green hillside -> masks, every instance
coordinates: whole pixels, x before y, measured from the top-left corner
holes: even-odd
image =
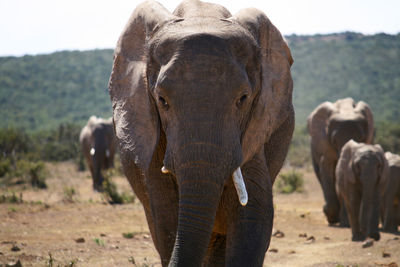
[[[83,52],[74,51],[68,52],[59,52],[47,55],[15,57],[6,57],[0,58],[0,118],[0,127],[3,128],[8,126],[24,128],[28,131],[57,128],[60,123],[71,122],[82,124],[87,121],[89,115],[110,116],[112,111],[107,86],[112,64],[112,50],[96,50]]]
[[[303,36],[287,36],[295,62],[293,66],[294,92],[294,101],[298,125],[304,125],[306,117],[320,102],[350,96],[358,100],[364,100],[369,103],[378,121],[387,121],[399,123],[400,83],[400,35],[389,35],[381,34],[369,36],[353,33],[343,33],[327,35]],[[112,63],[112,50],[95,50],[82,52],[75,51],[54,53],[46,55],[15,57],[1,57],[0,62],[0,129],[11,126],[24,128],[28,131],[35,131],[43,129],[54,129],[61,123],[71,122],[82,124],[92,115],[111,116],[111,106],[107,90],[107,85]]]
[[[357,100],[365,100],[371,107],[377,121],[383,121],[400,122],[399,110],[400,96],[400,34],[394,35],[381,34],[369,36],[353,33],[309,36],[287,36],[295,62],[292,69],[294,84],[294,102],[298,124],[304,124],[307,116],[318,104],[324,101],[334,101],[339,98],[350,96]]]

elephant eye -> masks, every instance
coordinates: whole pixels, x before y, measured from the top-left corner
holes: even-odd
[[[247,99],[248,98],[247,94],[243,94],[237,102],[237,106],[240,108],[244,103]]]
[[[168,109],[169,105],[167,101],[161,96],[159,96],[158,99],[159,102],[163,108]]]

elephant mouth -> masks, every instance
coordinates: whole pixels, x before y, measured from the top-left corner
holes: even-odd
[[[242,206],[246,206],[248,201],[248,196],[245,184],[241,170],[241,168],[239,167],[233,172],[232,177],[233,181],[238,197],[239,201]],[[171,173],[170,172],[164,165],[161,169],[161,172],[165,174]]]

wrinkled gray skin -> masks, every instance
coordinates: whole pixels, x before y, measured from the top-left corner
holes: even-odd
[[[93,181],[93,188],[98,191],[103,191],[102,184],[104,179],[101,171],[113,167],[115,148],[115,141],[112,118],[105,120],[101,118],[97,118],[96,116],[91,116],[88,121],[87,125],[84,126],[80,134],[80,138],[81,150],[86,160],[88,166],[90,170]]]
[[[136,7],[115,48],[113,69],[109,86],[111,99],[113,104],[116,135],[119,143],[124,171],[133,189],[143,205],[153,240],[160,255],[163,266],[261,266],[270,241],[273,219],[272,184],[283,163],[293,131],[294,117],[292,102],[292,80],[290,72],[292,61],[290,50],[279,32],[262,12],[255,9],[246,9],[233,16],[222,6],[193,0],[181,3],[172,14],[159,4],[150,0]],[[242,171],[248,195],[248,204],[241,207],[231,176],[239,166]],[[169,173],[160,172],[164,165]]]
[[[395,233],[399,232],[398,231],[398,226],[400,226],[400,156],[386,151],[385,156],[388,162],[389,168],[389,172],[381,193],[381,213],[382,219],[383,231]]]
[[[340,226],[348,226],[348,223],[345,210],[340,205],[335,188],[335,169],[341,149],[346,142],[352,139],[356,141],[371,144],[373,141],[374,129],[373,116],[369,107],[365,102],[361,101],[357,103],[351,98],[340,99],[333,103],[329,102],[325,102],[319,105],[309,116],[307,121],[308,125],[308,129],[311,139],[311,151],[312,161],[315,173],[321,185],[324,196],[325,202],[323,210],[330,225],[340,222]]]
[[[352,241],[362,241],[369,237],[379,241],[380,235],[378,230],[379,220],[379,210],[380,192],[387,176],[388,166],[384,153],[380,145],[373,145],[362,143],[358,143],[352,140],[346,143],[342,149],[338,163],[336,167],[337,186],[337,190],[339,198],[346,208],[352,232]]]

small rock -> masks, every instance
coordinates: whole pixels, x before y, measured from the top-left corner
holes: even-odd
[[[372,239],[367,239],[367,240],[363,242],[362,247],[363,248],[365,248],[372,247],[374,243],[374,240]]]
[[[286,235],[284,233],[279,230],[278,230],[274,232],[273,235],[273,236],[278,238],[282,238]]]
[[[399,240],[399,237],[394,237],[393,240]]]
[[[16,263],[9,263],[4,266],[8,267],[22,267],[22,265],[19,259]]]
[[[83,238],[82,238],[75,239],[75,242],[78,243],[84,243],[85,241],[85,239]]]
[[[386,252],[382,252],[382,257],[385,258],[391,257],[391,254]]]
[[[18,247],[19,246],[13,245],[11,249],[11,251],[16,252],[22,250]]]
[[[325,236],[324,239],[325,240],[330,240],[330,237]]]
[[[287,253],[289,254],[293,254],[297,253],[293,250],[292,250]]]
[[[0,255],[4,255],[1,251],[0,254]]]
[[[310,212],[305,212],[307,213],[300,214],[301,219],[302,218],[304,218],[309,215],[310,215]]]
[[[270,249],[269,248],[269,252],[274,253],[278,253],[278,249],[274,248]]]
[[[102,237],[106,237],[106,234],[102,233],[99,235]]]
[[[145,239],[149,239],[150,237],[148,234],[144,234],[143,237]]]
[[[302,233],[298,235],[300,236],[299,237],[303,238],[307,238],[307,234],[306,233]]]
[[[311,236],[307,238],[305,244],[310,244],[315,242],[315,237],[313,236]]]

